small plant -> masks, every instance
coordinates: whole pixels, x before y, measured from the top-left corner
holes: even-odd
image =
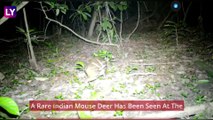
[[[162,95],[160,93],[156,93],[156,96],[159,97]]]
[[[145,68],[145,72],[153,72],[157,69],[153,66],[146,66]]]
[[[93,99],[97,99],[98,94],[96,93],[98,92],[95,91],[91,92],[90,98]]]
[[[123,116],[123,111],[117,110],[119,111],[115,111],[114,116]]]
[[[39,74],[34,71],[30,69],[26,69],[28,70],[25,72],[27,72],[24,77],[25,79],[30,80],[34,79],[36,76],[37,75]]]
[[[189,94],[185,92],[182,92],[181,95],[182,96],[185,98],[187,98]]]
[[[85,70],[85,63],[81,61],[77,61],[75,64],[75,69],[83,71]]]
[[[70,72],[68,71],[63,71],[63,74],[67,76],[71,75],[70,74]]]
[[[85,89],[94,89],[94,85],[90,84],[87,86],[85,86]]]
[[[75,97],[73,98],[77,99],[81,99],[82,98],[78,93],[78,92],[73,93],[75,94]]]
[[[196,86],[192,83],[189,82],[184,84],[186,86],[191,90],[196,93],[199,93],[200,91],[200,90],[196,88]]]
[[[13,81],[12,79],[12,84],[15,85],[22,84],[18,81],[20,80],[15,79]]]
[[[61,92],[60,94],[55,96],[55,99],[63,100],[64,98]]]
[[[126,88],[126,85],[123,83],[118,84],[121,86],[119,87],[123,89]]]
[[[154,85],[146,84],[146,88],[150,89],[152,93],[156,92],[157,88],[161,87],[160,83],[155,83]]]
[[[58,71],[58,69],[56,67],[52,69],[51,70],[48,76],[49,77],[53,77],[57,75]]]
[[[138,66],[128,66],[126,69],[126,74],[130,74],[131,72],[136,71],[138,70]]]
[[[198,95],[197,97],[196,95],[195,101],[197,104],[201,104],[206,101],[206,99],[204,95]]]
[[[115,88],[113,86],[111,92],[118,92],[120,91]]]
[[[114,66],[111,67],[106,70],[107,75],[109,73],[115,73],[117,70],[118,69]]]
[[[78,111],[78,115],[80,119],[88,119],[86,120],[91,119],[92,119],[92,114],[91,116],[90,111]]]
[[[134,96],[139,95],[142,99],[143,95],[145,95],[146,91],[145,93],[145,90],[141,90],[139,91],[135,90],[133,94]]]
[[[195,117],[194,115],[192,119],[194,120],[205,119],[204,114],[202,113],[198,113],[200,114],[196,114]]]
[[[70,79],[70,84],[75,83],[81,84],[81,82],[78,77],[77,75],[73,75],[71,81]]]
[[[92,55],[96,56],[94,57],[98,57],[107,61],[111,61],[113,58],[113,57],[112,53],[106,50],[100,50]]]
[[[165,99],[169,99],[174,95],[170,94],[165,94],[167,95],[163,98]]]

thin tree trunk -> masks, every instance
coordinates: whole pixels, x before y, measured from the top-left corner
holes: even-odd
[[[192,0],[188,6],[186,11],[184,11],[184,17],[183,22],[185,22],[188,14],[189,9],[191,6],[192,4]]]
[[[25,25],[27,34],[27,38],[30,51],[30,57],[29,61],[32,68],[36,70],[38,70],[38,67],[36,59],[33,48],[31,41],[29,30],[27,19],[25,8],[23,8],[23,10]]]
[[[98,14],[96,10],[94,10],[92,17],[92,18],[89,29],[88,34],[88,38],[91,38],[93,34],[95,26],[95,24],[97,20],[97,14]]]
[[[138,16],[136,25],[132,32],[131,32],[127,38],[128,41],[129,39],[132,35],[137,29],[139,25],[140,19],[140,4],[138,0],[137,2],[138,12]]]
[[[123,11],[120,11],[120,27],[119,36],[121,46],[122,44],[122,38],[123,40],[122,36],[123,22]]]

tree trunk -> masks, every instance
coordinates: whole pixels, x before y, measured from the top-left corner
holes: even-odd
[[[28,53],[30,57],[29,61],[31,66],[34,70],[38,70],[38,67],[36,59],[33,48],[31,41],[29,30],[28,25],[26,13],[25,8],[23,8],[23,11],[25,24],[27,35],[28,45],[30,52],[31,53]]]
[[[97,22],[97,17],[98,13],[95,9],[93,12],[92,19],[90,25],[88,34],[88,38],[91,38],[93,34],[95,26],[96,20]]]

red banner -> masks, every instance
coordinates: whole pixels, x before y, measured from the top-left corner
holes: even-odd
[[[145,100],[47,100],[32,100],[34,101],[30,101],[30,110],[33,111],[53,111],[51,110],[58,111],[114,111],[118,110],[129,111],[183,111],[184,109],[184,101],[182,100],[149,100],[151,101]]]

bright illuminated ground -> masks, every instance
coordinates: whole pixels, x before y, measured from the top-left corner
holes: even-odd
[[[173,46],[168,43],[164,43],[159,34],[154,32],[149,33],[133,35],[130,41],[124,43],[123,47],[119,50],[114,47],[95,46],[87,43],[79,42],[72,45],[71,40],[75,38],[68,36],[59,39],[62,41],[58,46],[58,53],[53,54],[48,57],[44,54],[41,58],[41,53],[38,53],[39,59],[39,65],[42,66],[42,74],[37,74],[36,78],[28,80],[21,78],[26,70],[25,68],[19,69],[15,75],[19,83],[15,89],[4,94],[15,99],[20,107],[23,110],[30,100],[34,100],[38,99],[43,100],[64,99],[68,100],[79,99],[83,100],[88,99],[95,99],[100,100],[104,99],[129,100],[185,100],[185,107],[195,106],[199,104],[204,104],[213,100],[212,97],[213,84],[197,84],[198,80],[208,79],[206,72],[199,64],[195,65],[195,61],[201,61],[201,57],[193,51],[191,46],[180,44],[177,48],[175,45],[175,40]],[[83,72],[79,71],[74,68],[76,61],[84,61],[88,66],[90,60],[95,58],[91,55],[101,49],[111,51],[115,58],[114,61],[109,64],[107,74],[92,82],[88,83]],[[134,112],[124,112],[121,114],[117,114],[113,111],[111,112],[88,112],[86,113],[96,118],[140,118],[151,113],[142,111]],[[78,118],[77,112],[29,112],[23,114],[21,118],[42,118],[46,117],[57,118]],[[207,107],[206,111],[198,110],[196,113],[204,112],[207,117],[210,118],[212,113],[209,109],[213,107]],[[134,66],[138,69],[133,70]],[[49,74],[49,78],[45,76]],[[187,115],[181,117],[188,117]],[[45,79],[44,81],[40,79]]]

